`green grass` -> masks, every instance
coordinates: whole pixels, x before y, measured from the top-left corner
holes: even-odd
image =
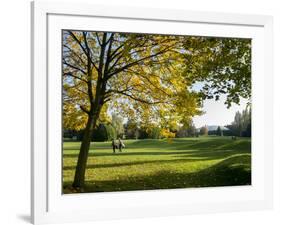
[[[126,146],[122,153],[112,153],[111,142],[93,143],[91,145],[87,166],[85,187],[84,192],[124,191],[133,190],[168,189],[174,188],[203,187],[243,185],[247,185],[251,184],[251,142],[250,138],[240,138],[233,140],[229,137],[202,137],[198,138],[187,138],[173,139],[171,143],[166,140],[128,140],[124,141]],[[80,142],[64,142],[63,159],[63,175],[64,193],[68,193],[72,192],[70,187],[73,180]]]

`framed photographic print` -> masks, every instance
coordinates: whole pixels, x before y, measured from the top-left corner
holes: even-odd
[[[264,209],[272,207],[273,120],[272,39],[272,20],[271,16],[242,15],[142,8],[130,8],[84,4],[36,1],[32,3],[32,138],[32,219],[34,224],[75,221],[141,217],[195,213]]]

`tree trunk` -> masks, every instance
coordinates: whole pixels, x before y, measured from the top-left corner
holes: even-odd
[[[74,181],[72,186],[75,188],[83,188],[84,186],[86,168],[87,160],[90,147],[91,140],[93,132],[94,129],[96,125],[97,119],[99,113],[94,113],[96,114],[89,114],[87,123],[86,127],[84,131],[82,142],[80,148],[75,174]]]
[[[95,96],[93,96],[92,87],[93,89],[92,82],[92,74],[93,64],[91,58],[91,52],[88,45],[87,40],[86,33],[83,32],[84,41],[86,49],[85,53],[87,57],[87,87],[88,95],[90,103],[90,110],[88,113],[88,119],[87,123],[80,148],[76,169],[74,179],[72,186],[75,188],[83,188],[85,181],[85,175],[87,162],[93,131],[96,126],[97,121],[99,117],[100,111],[104,102],[104,97],[106,85],[106,79],[104,82],[103,78],[104,58],[106,49],[107,33],[104,33],[102,41],[99,62],[98,71],[98,78],[97,80]],[[81,44],[78,39],[79,44]]]

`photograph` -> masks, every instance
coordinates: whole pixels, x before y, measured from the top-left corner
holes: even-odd
[[[252,107],[251,103],[252,83],[251,74],[252,38],[220,37],[170,34],[136,33],[109,31],[68,30],[63,29],[61,35],[62,122],[61,126],[62,136],[62,194],[105,192],[137,191],[188,188],[198,188],[251,185],[251,134],[252,125],[251,121]]]

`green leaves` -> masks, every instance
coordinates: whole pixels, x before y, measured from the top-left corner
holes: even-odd
[[[193,82],[203,82],[205,83],[203,87],[200,91],[203,99],[209,99],[214,98],[218,101],[221,94],[226,94],[227,98],[225,103],[229,108],[233,102],[239,105],[240,97],[242,97],[250,100],[251,94],[251,39],[231,38],[220,38],[198,37],[194,37],[184,41],[184,47],[189,51],[185,54],[186,64],[187,64],[186,69],[187,79]]]

